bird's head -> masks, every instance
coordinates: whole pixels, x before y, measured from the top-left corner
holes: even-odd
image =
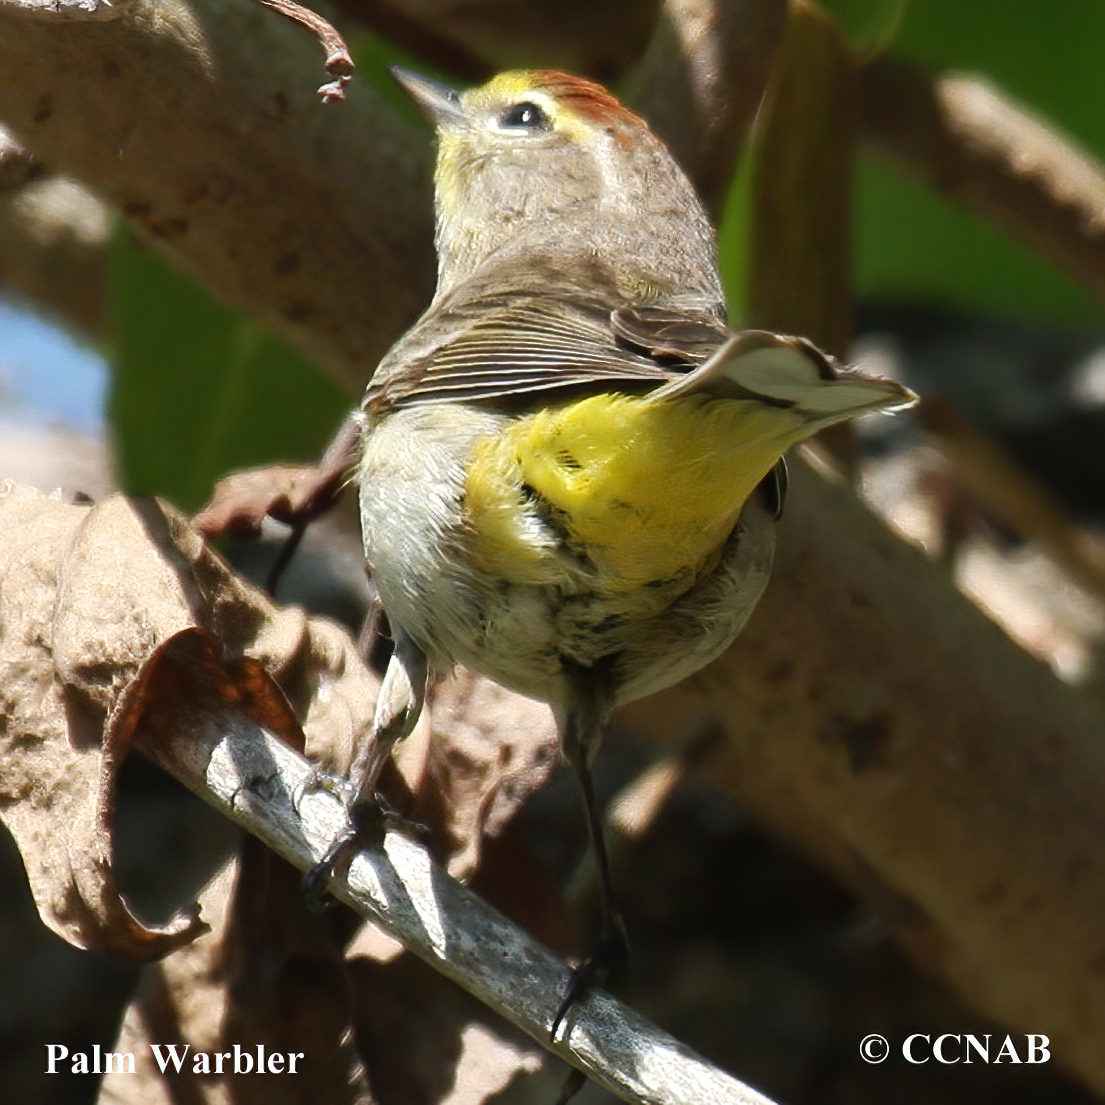
[[[481,86],[462,92],[401,69],[392,73],[438,130],[438,156],[435,176],[440,287],[468,274],[493,255],[520,251],[532,257],[560,258],[590,257],[613,269],[618,282],[642,299],[681,290],[719,296],[713,231],[690,182],[648,126],[599,84],[554,70],[520,70],[503,73]]]

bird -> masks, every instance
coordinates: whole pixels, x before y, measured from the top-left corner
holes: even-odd
[[[867,412],[899,409],[915,399],[903,385],[842,368],[802,337],[728,328],[713,227],[690,181],[648,125],[596,82],[554,70],[512,70],[464,93],[402,68],[391,73],[437,131],[435,195],[438,280],[431,304],[379,363],[356,415],[360,444],[356,473],[366,563],[394,640],[369,735],[351,767],[350,825],[307,879],[317,893],[384,807],[376,787],[393,746],[412,730],[424,705],[428,681],[457,663],[552,708],[561,753],[578,784],[602,893],[599,935],[551,1020],[552,1036],[575,1000],[626,954],[626,929],[618,908],[590,772],[613,709],[672,685],[714,660],[738,635],[768,584],[785,484],[784,453],[819,430]]]

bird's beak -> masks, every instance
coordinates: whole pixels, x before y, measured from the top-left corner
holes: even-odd
[[[443,83],[396,66],[391,66],[390,72],[399,85],[406,91],[422,114],[437,127],[456,126],[465,119],[458,93]]]

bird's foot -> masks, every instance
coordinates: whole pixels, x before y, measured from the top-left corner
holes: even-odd
[[[620,917],[616,915],[603,920],[598,937],[586,958],[573,969],[570,983],[553,1019],[549,1037],[555,1040],[560,1027],[570,1009],[585,991],[594,986],[602,986],[612,974],[619,975],[624,974],[628,966],[629,950],[627,935]]]
[[[430,835],[427,826],[400,815],[379,792],[367,797],[359,797],[353,784],[346,777],[315,771],[297,791],[294,799],[297,809],[304,794],[319,790],[326,790],[341,800],[347,811],[347,822],[343,829],[330,845],[320,861],[305,873],[302,883],[302,893],[308,908],[316,912],[330,908],[335,902],[328,896],[331,883],[336,875],[346,869],[356,854],[366,847],[381,844],[387,831],[397,831],[422,841]]]

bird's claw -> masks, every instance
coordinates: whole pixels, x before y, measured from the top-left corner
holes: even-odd
[[[300,887],[305,904],[313,912],[323,912],[335,905],[335,900],[328,896],[332,880],[339,871],[345,868],[362,845],[358,829],[350,821],[341,833],[330,845],[320,861],[305,873]]]
[[[629,952],[627,936],[619,918],[605,921],[596,941],[587,957],[573,969],[570,983],[553,1019],[549,1038],[555,1041],[559,1029],[569,1010],[587,989],[604,984],[611,973],[623,973],[628,963]]]
[[[347,811],[351,809],[356,799],[356,789],[353,784],[346,776],[316,768],[296,786],[292,793],[292,802],[297,814],[301,814],[301,808],[304,797],[308,794],[324,791],[337,798]]]
[[[333,899],[327,897],[332,880],[341,871],[346,869],[356,854],[366,846],[379,845],[388,831],[396,831],[423,841],[430,835],[427,827],[400,814],[378,792],[370,798],[358,798],[352,784],[343,777],[317,772],[297,791],[296,802],[309,790],[325,789],[339,797],[346,809],[348,818],[346,826],[330,845],[320,861],[305,873],[302,883],[302,893],[308,908],[315,912],[323,911],[333,905]]]

